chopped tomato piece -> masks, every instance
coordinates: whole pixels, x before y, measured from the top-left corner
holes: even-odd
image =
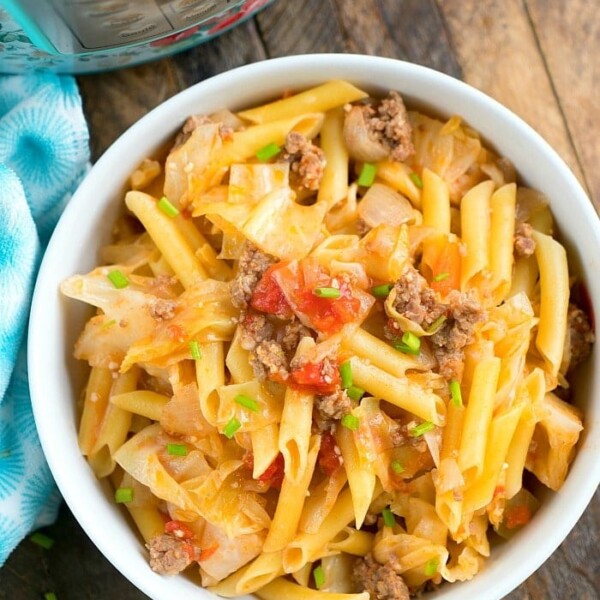
[[[258,477],[258,480],[264,482],[268,483],[273,487],[279,489],[282,485],[284,474],[284,467],[285,467],[283,455],[280,452],[278,455],[264,473]]]
[[[449,239],[448,236],[442,235],[424,240],[421,269],[432,289],[438,291],[441,295],[445,295],[454,289],[460,289],[460,271],[461,261],[458,241]]]
[[[325,333],[334,333],[340,330],[345,324],[355,321],[360,313],[361,305],[360,299],[354,296],[348,284],[342,283],[340,287],[340,296],[336,298],[325,298],[316,296],[311,289],[303,289],[296,299],[299,311],[306,315],[316,329]]]
[[[331,476],[341,465],[339,450],[334,436],[330,432],[325,432],[321,437],[321,443],[318,456],[318,464],[326,475]]]
[[[325,334],[333,334],[340,330],[345,324],[352,323],[360,324],[366,317],[375,300],[372,295],[357,287],[345,281],[335,280],[327,272],[325,268],[313,259],[308,258],[301,261],[291,263],[275,271],[274,276],[294,312],[303,323]],[[334,287],[339,289],[339,297],[318,297],[313,291],[318,287]]]
[[[282,262],[271,266],[264,274],[252,294],[250,304],[256,310],[266,313],[273,314],[279,317],[288,319],[293,316],[293,312],[280,286],[277,282],[273,275],[279,269],[285,266]]]
[[[298,368],[291,371],[291,377],[287,384],[294,388],[317,394],[330,394],[336,391],[340,385],[340,376],[338,367],[331,368],[332,364],[330,361],[327,366],[324,361],[317,363],[308,362]]]
[[[166,523],[164,527],[165,533],[172,535],[178,539],[184,540],[191,539],[194,535],[193,531],[189,527],[183,523],[179,521],[175,520],[171,520]]]
[[[507,509],[506,511],[504,520],[507,528],[512,529],[522,526],[528,523],[531,519],[532,514],[528,506],[521,504]]]

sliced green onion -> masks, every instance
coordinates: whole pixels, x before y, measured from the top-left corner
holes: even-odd
[[[429,421],[425,421],[409,430],[409,434],[413,437],[419,437],[426,433],[430,431],[435,427],[434,423]]]
[[[387,507],[382,510],[382,515],[384,523],[385,526],[390,527],[394,527],[396,524],[395,516],[392,512],[389,507]]]
[[[185,444],[181,444],[169,443],[167,446],[167,454],[175,456],[186,456],[188,452],[187,446]]]
[[[341,385],[343,389],[349,389],[352,385],[352,368],[351,363],[349,360],[339,365],[339,371],[341,379]]]
[[[318,287],[313,289],[313,294],[322,298],[328,298],[335,299],[340,297],[341,293],[339,289],[334,287]]]
[[[57,597],[55,593],[53,592],[48,592],[44,594],[44,600],[57,600]]]
[[[365,390],[357,386],[352,385],[346,389],[346,393],[350,399],[355,400],[353,401],[358,401],[364,396],[365,392]]]
[[[382,284],[371,288],[371,292],[374,296],[379,297],[387,297],[393,287],[392,282],[387,284]]]
[[[199,360],[203,357],[202,356],[200,349],[199,344],[196,340],[191,340],[188,345],[190,350],[191,356],[193,360]]]
[[[457,407],[463,406],[462,394],[461,393],[460,383],[456,380],[452,380],[450,383],[450,391],[453,404]]]
[[[349,413],[343,416],[341,420],[341,424],[345,427],[353,431],[357,431],[359,428],[359,418],[354,415]]]
[[[103,324],[102,325],[100,329],[103,330],[104,330],[108,329],[112,327],[116,324],[116,320],[114,319],[108,321]]]
[[[253,412],[259,412],[259,407],[257,401],[250,397],[243,394],[239,394],[234,398],[234,402],[243,407]]]
[[[55,542],[55,540],[44,534],[40,532],[34,532],[29,538],[32,542],[41,547],[47,550],[51,549]]]
[[[398,460],[393,460],[390,465],[393,472],[397,474],[401,474],[406,470]]]
[[[257,151],[256,156],[261,162],[265,162],[270,159],[277,155],[281,151],[281,147],[276,144],[273,141]]]
[[[416,187],[421,188],[423,188],[423,183],[421,177],[415,172],[411,172],[413,173],[410,173],[409,177]]]
[[[421,342],[420,338],[412,332],[408,331],[403,334],[402,342],[408,346],[413,354],[417,354],[420,352]]]
[[[358,185],[368,187],[373,185],[377,171],[377,166],[373,164],[369,163],[364,163],[358,181]]]
[[[443,325],[447,319],[446,315],[442,315],[436,319],[426,330],[427,333],[430,334],[436,333]]]
[[[433,558],[428,561],[425,566],[424,570],[425,576],[429,577],[433,576],[438,571],[439,563],[439,559],[437,558]]]
[[[134,490],[130,487],[126,487],[122,488],[117,488],[115,491],[115,501],[118,503],[128,503],[133,501],[134,495]]]
[[[179,211],[164,195],[157,203],[158,208],[166,215],[173,218],[179,215]]]
[[[224,434],[227,438],[232,439],[234,435],[241,427],[241,423],[234,417],[232,417],[225,426],[223,430]]]
[[[313,570],[313,575],[315,583],[315,585],[317,589],[321,589],[323,586],[325,582],[325,574],[323,569],[320,565]]]
[[[115,288],[120,289],[124,288],[128,286],[130,282],[126,275],[119,270],[111,270],[107,276]]]
[[[442,272],[433,277],[433,281],[436,282],[440,282],[446,280],[450,275],[450,273],[446,272]]]
[[[419,355],[421,343],[420,338],[413,333],[407,330],[402,337],[402,341],[394,344],[394,348],[399,351],[410,354]]]

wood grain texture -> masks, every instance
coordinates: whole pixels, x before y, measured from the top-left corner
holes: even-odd
[[[459,78],[462,74],[460,66],[454,57],[446,29],[435,0],[366,0],[359,2],[352,0],[337,0],[338,13],[347,51],[356,53],[392,57],[427,66]]]
[[[589,190],[596,209],[600,212],[600,145],[598,141],[598,131],[600,120],[600,4],[592,0],[559,0],[551,2],[544,0],[526,0],[526,6],[544,58],[552,83]]]
[[[457,59],[462,67],[465,81],[501,102],[522,118],[541,134],[559,153],[582,182],[584,177],[556,96],[525,7],[522,0],[438,0],[447,24]],[[544,7],[549,3],[543,1]]]
[[[598,208],[600,200],[600,171],[596,167],[600,145],[595,141],[600,129],[600,106],[598,94],[600,39],[599,1],[593,0],[321,0],[278,0],[254,19],[200,47],[146,66],[79,78],[91,134],[94,160],[130,125],[161,102],[198,81],[237,66],[270,57],[313,52],[354,52],[394,57],[429,66],[469,82],[504,103],[536,128],[558,151],[590,189]],[[147,597],[132,586],[103,558],[80,528],[64,505],[57,522],[46,531],[58,541],[50,553],[25,540],[0,571],[0,600],[40,600],[45,592],[54,591],[60,600],[143,600]],[[567,539],[539,570],[508,596],[508,600],[595,600],[600,596],[600,494],[599,492]]]

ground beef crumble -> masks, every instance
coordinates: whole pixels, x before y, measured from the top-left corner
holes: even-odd
[[[277,261],[276,258],[261,251],[256,247],[250,244],[246,244],[238,262],[238,271],[231,284],[231,290],[232,302],[234,306],[242,310],[246,308],[251,297],[254,289],[268,268]]]
[[[331,426],[331,421],[340,420],[344,415],[349,413],[354,408],[355,404],[348,396],[345,390],[340,389],[330,395],[316,396],[315,401],[315,406],[318,412],[317,424],[319,425],[319,429],[329,429]]]
[[[281,161],[290,163],[291,180],[294,185],[314,191],[318,190],[323,174],[326,163],[325,155],[323,151],[309,140],[303,134],[293,131],[287,134],[284,150],[281,156]]]
[[[398,92],[391,91],[387,97],[378,103],[374,103],[351,105],[345,107],[346,112],[345,135],[350,152],[355,159],[364,161],[371,160],[381,160],[384,155],[393,160],[403,162],[415,152],[412,137],[412,130],[403,100]],[[376,156],[369,156],[369,150],[363,147],[365,134],[372,144],[379,148]],[[360,147],[355,146],[354,140],[363,139]]]
[[[393,308],[401,315],[425,329],[435,322],[442,315],[446,316],[446,320],[437,332],[427,338],[438,362],[439,373],[447,379],[461,379],[465,346],[472,342],[475,326],[486,319],[486,313],[472,293],[463,293],[453,289],[447,296],[444,303],[438,301],[436,294],[429,286],[423,276],[413,267],[409,267],[394,285],[395,296],[393,300]],[[386,308],[390,320],[385,333],[390,337],[400,337],[402,332],[398,323],[393,320],[393,313]]]
[[[403,274],[394,284],[395,295],[393,307],[397,312],[425,329],[446,312],[447,306],[437,302],[436,293],[429,286],[425,278],[413,267],[408,267]]]
[[[375,561],[370,553],[363,558],[358,559],[354,564],[353,577],[355,582],[360,589],[369,593],[371,600],[409,600],[410,596],[409,590],[401,576],[394,569],[393,562],[390,561],[383,565]]]
[[[192,560],[189,553],[186,548],[189,544],[170,535],[163,534],[151,539],[147,546],[150,556],[150,567],[157,573],[165,575],[174,575],[184,570],[191,564]]]
[[[311,336],[311,332],[295,318],[283,324],[279,322],[274,323],[267,315],[253,311],[245,316],[240,324],[240,345],[250,353],[250,363],[254,371],[255,376],[261,381],[269,378],[279,381],[284,381],[289,377],[290,362],[302,337]]]
[[[168,320],[172,319],[175,315],[178,305],[177,301],[173,300],[158,298],[148,306],[150,314],[155,320],[160,321]]]
[[[192,115],[187,118],[180,132],[177,136],[172,150],[174,150],[186,143],[195,129],[202,125],[214,123],[209,116],[201,114],[195,114],[197,115]],[[233,136],[233,130],[230,126],[220,123],[219,134],[223,141],[231,140]]]
[[[448,380],[456,379],[461,381],[464,364],[464,347],[472,342],[476,325],[485,321],[486,317],[486,312],[472,294],[452,290],[445,299],[448,303],[448,317],[443,326],[430,337],[434,353],[438,362],[440,374]]]
[[[535,241],[532,236],[533,230],[532,226],[530,224],[523,222],[517,222],[515,227],[514,246],[514,250],[517,257],[527,257],[533,255],[536,246]]]
[[[590,355],[595,336],[589,319],[586,313],[574,304],[570,303],[568,313],[568,322],[569,338],[571,357],[569,369],[573,368],[584,360]]]

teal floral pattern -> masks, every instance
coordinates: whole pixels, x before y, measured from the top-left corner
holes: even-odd
[[[25,332],[34,280],[41,255],[62,208],[88,168],[89,158],[87,125],[83,116],[80,97],[73,78],[49,74],[34,76],[0,76],[0,363],[0,566],[16,545],[31,529],[49,524],[54,520],[60,498],[43,455],[34,422],[28,389]]]

